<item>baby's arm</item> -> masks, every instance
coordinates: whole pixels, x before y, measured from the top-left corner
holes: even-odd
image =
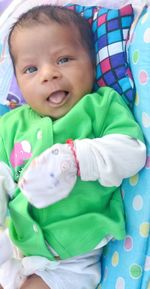
[[[104,186],[119,186],[123,179],[134,175],[144,166],[146,159],[146,147],[144,143],[142,133],[140,127],[134,119],[132,113],[119,95],[115,91],[111,90],[105,96],[105,89],[102,90],[104,94],[101,100],[103,104],[99,112],[96,116],[98,130],[97,128],[96,132],[97,138],[91,139],[75,140],[74,143],[76,153],[80,168],[80,175],[82,180],[87,181],[98,180]],[[105,109],[105,118],[102,123],[100,122],[101,118],[101,110]],[[93,123],[93,128],[95,127],[95,123]]]
[[[71,145],[67,144],[57,144],[48,149],[33,161],[31,163],[20,180],[19,185],[23,193],[34,206],[40,208],[45,207],[67,197],[73,188],[76,182],[78,169],[79,169],[81,181],[93,181],[98,180],[103,186],[119,186],[124,178],[130,177],[138,172],[144,165],[146,157],[146,149],[144,143],[138,140],[125,135],[117,134],[111,134],[113,135],[108,135],[101,138],[76,140]]]
[[[110,134],[101,138],[91,139],[76,140],[74,143],[77,158],[79,162],[80,172],[80,176],[83,181],[91,181],[98,180],[104,186],[119,186],[124,178],[127,178],[134,175],[144,166],[146,158],[146,148],[144,143],[136,139],[130,137],[126,135],[118,134]]]
[[[0,162],[0,226],[2,230],[1,229],[0,236],[0,265],[13,256],[13,247],[8,235],[6,232],[5,227],[5,223],[7,212],[7,204],[9,196],[13,195],[12,194],[12,193],[16,187],[16,185],[13,180],[12,177],[10,168],[4,162]]]
[[[6,229],[5,228],[5,222],[7,214],[7,208],[8,198],[11,197],[16,187],[16,185],[13,180],[12,176],[11,171],[7,164],[2,161],[0,163],[0,225],[1,229],[0,234],[0,284],[1,284],[3,288],[7,289],[8,288],[12,288],[19,289],[23,282],[25,278],[22,273],[21,257],[22,257],[19,250],[14,246],[10,239],[8,230]]]
[[[0,164],[0,226],[3,226],[4,224],[7,213],[7,206],[8,198],[12,196],[14,189],[15,191],[16,186],[15,182],[14,182],[12,177],[11,170],[7,164],[5,162],[1,161]]]

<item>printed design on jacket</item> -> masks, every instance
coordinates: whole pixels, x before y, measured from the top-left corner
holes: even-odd
[[[16,143],[15,144],[10,156],[10,162],[13,168],[17,168],[15,167],[20,166],[24,164],[24,162],[32,157],[31,147],[30,143],[26,140],[24,140],[24,141]]]

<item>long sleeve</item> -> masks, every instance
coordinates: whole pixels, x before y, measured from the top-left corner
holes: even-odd
[[[0,163],[0,225],[3,226],[7,212],[7,204],[9,196],[12,196],[12,194],[16,187],[16,185],[13,180],[12,178],[11,171],[7,164],[2,161]]]
[[[130,177],[135,174],[144,166],[146,158],[146,148],[144,143],[134,138],[132,138],[126,135],[116,134],[110,134],[103,137],[94,139],[90,139],[76,140],[75,145],[77,156],[79,162],[81,179],[84,181],[91,181],[98,180],[104,186],[119,186],[124,178]]]
[[[12,173],[10,168],[8,165],[8,161],[6,152],[2,137],[0,135],[0,226],[3,226],[4,224],[7,213],[7,208],[8,198],[11,197],[13,192],[16,187],[16,185],[14,181],[13,180]],[[0,127],[1,128],[0,132],[2,129],[2,127]]]
[[[13,180],[11,170],[7,164],[5,162],[6,159],[5,150],[3,146],[3,142],[1,138],[0,139],[0,225],[3,229],[0,233],[0,266],[8,260],[9,260],[14,256],[16,256],[17,249],[13,245],[10,240],[9,234],[5,228],[5,221],[7,214],[7,209],[8,201],[9,197],[11,197],[13,192],[16,187],[16,185]]]
[[[12,194],[12,193],[16,186],[13,180],[11,175],[11,171],[7,164],[5,164],[2,160],[0,163],[0,225],[3,229],[0,233],[0,252],[1,250],[0,257],[0,266],[12,257],[14,252],[14,249],[6,230],[4,230],[5,226],[5,221],[7,214],[7,209],[8,199]]]

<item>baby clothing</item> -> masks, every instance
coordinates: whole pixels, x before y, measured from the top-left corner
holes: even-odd
[[[22,252],[26,256],[39,256],[44,257],[51,261],[55,261],[55,257],[50,247],[55,250],[61,260],[87,254],[99,245],[108,236],[112,236],[119,240],[125,237],[125,227],[123,206],[119,186],[123,178],[131,176],[141,169],[145,162],[145,147],[140,127],[135,121],[130,111],[119,95],[113,90],[109,88],[101,88],[96,92],[85,96],[63,117],[55,121],[48,117],[40,116],[27,105],[21,107],[3,117],[0,123],[0,144],[1,148],[0,157],[1,164],[4,163],[11,168],[12,177],[17,184],[21,178],[20,185],[21,189],[17,186],[11,194],[8,203],[11,220],[9,228],[10,236],[13,242]],[[67,158],[63,160],[63,167],[58,154],[63,155],[61,151],[66,150],[66,141],[73,138],[80,169],[80,176],[77,176],[75,164],[69,156],[71,151],[66,152]],[[68,170],[70,174],[65,174],[65,187],[60,180],[64,180],[64,173]],[[32,181],[37,182],[36,191]],[[62,198],[59,190],[63,187]],[[34,175],[34,165],[37,169]],[[46,159],[45,166],[41,167]]]
[[[51,147],[53,148],[45,150],[39,157],[36,157],[31,163],[29,167],[25,172],[23,176],[19,182],[19,186],[24,194],[32,205],[38,208],[42,208],[55,203],[62,199],[67,197],[74,186],[76,182],[77,178],[77,170],[75,161],[71,150],[67,144],[57,144]],[[43,179],[44,181],[44,191],[43,188]],[[42,195],[40,194],[42,190]]]
[[[7,261],[0,269],[0,282],[4,289],[19,289],[24,282],[27,276],[34,274],[40,276],[50,289],[71,289],[69,288],[77,289],[87,289],[96,288],[99,283],[101,276],[100,261],[102,250],[98,249],[86,254],[65,260],[55,261],[51,261],[46,258],[37,256],[25,257],[19,260],[13,259]]]
[[[80,161],[80,179],[83,181],[93,181],[98,180],[101,185],[109,187],[113,185],[118,187],[121,183],[123,178],[131,176],[132,174],[136,172],[136,168],[140,166],[143,159],[143,151],[145,146],[141,143],[133,138],[117,134],[104,136],[104,138],[76,140],[74,142],[74,149],[67,144],[56,144],[45,151],[33,160],[27,170],[23,173],[23,177],[20,178],[18,185],[23,193],[31,204],[36,207],[39,208],[45,207],[67,197],[76,183],[78,170],[78,158]],[[128,160],[129,169],[125,163],[126,158],[133,159],[136,155],[137,147],[138,149],[138,159],[130,164]],[[125,150],[128,150],[127,157],[123,154]],[[141,155],[139,152],[139,148],[141,148]],[[76,151],[76,156],[74,156],[74,150]],[[116,169],[113,169],[114,165]],[[44,184],[42,183],[44,178]]]

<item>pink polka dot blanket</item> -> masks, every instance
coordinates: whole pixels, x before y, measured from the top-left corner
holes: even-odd
[[[147,161],[144,169],[135,176],[124,181],[122,187],[122,195],[124,202],[126,215],[127,233],[126,237],[122,242],[114,240],[107,245],[102,258],[102,279],[98,289],[150,289],[150,249],[149,228],[150,212],[149,208],[150,200],[150,103],[149,99],[150,83],[150,9],[145,9],[139,18],[132,34],[132,38],[128,47],[126,45],[134,15],[133,9],[131,5],[117,9],[101,8],[101,0],[96,1],[96,6],[69,5],[69,9],[73,9],[88,19],[92,26],[95,37],[95,46],[97,58],[97,76],[95,86],[99,86],[108,85],[116,89],[133,109],[136,118],[143,130],[147,147]],[[19,14],[27,10],[33,6],[55,2],[51,0],[44,1],[32,0],[26,0],[22,1],[18,0],[0,0],[0,11],[1,15],[0,20],[0,115],[13,108],[24,103],[23,99],[16,82],[8,52],[7,41],[8,28],[11,24],[11,21],[15,21]],[[93,5],[95,1],[91,1]],[[6,10],[2,13],[5,8]]]

